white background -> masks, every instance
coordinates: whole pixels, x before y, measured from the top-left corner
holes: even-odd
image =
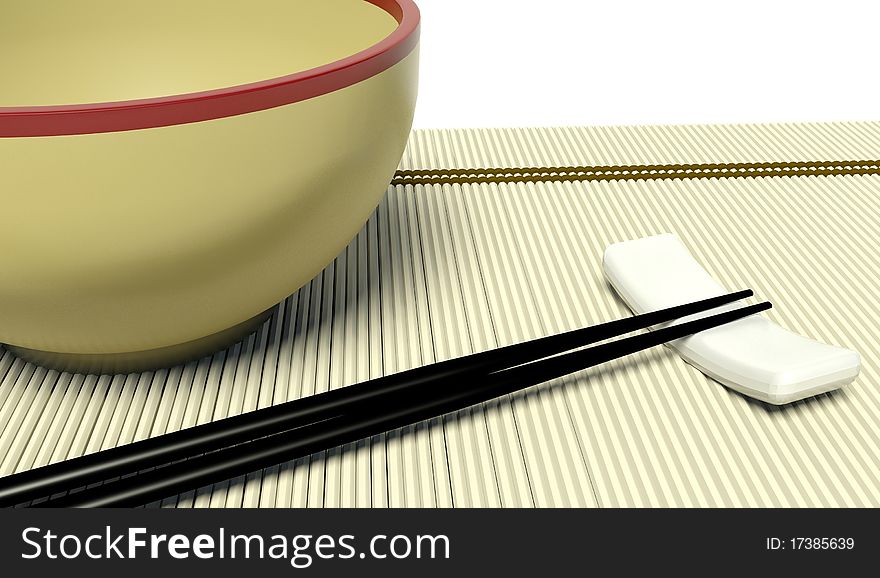
[[[416,0],[422,13],[420,90],[415,127],[458,127],[846,120],[880,119],[880,2],[841,0],[795,2],[784,0],[721,2],[686,0],[623,0],[619,1],[571,0]]]

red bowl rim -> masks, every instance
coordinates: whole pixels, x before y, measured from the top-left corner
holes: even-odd
[[[418,42],[420,14],[413,0],[365,0],[392,14],[399,26],[387,37],[366,49],[343,59],[304,71],[267,80],[218,89],[161,97],[113,102],[27,107],[0,107],[0,137],[54,136],[124,131],[175,125],[215,119],[268,109],[316,97],[354,84],[386,70],[410,54]]]

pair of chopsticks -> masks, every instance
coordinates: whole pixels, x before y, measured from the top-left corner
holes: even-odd
[[[768,302],[742,307],[591,347],[585,346],[702,312],[751,296],[751,289],[733,293],[432,364],[304,398],[0,478],[0,506],[12,506],[40,498],[53,497],[34,505],[53,507],[90,507],[137,506],[304,456],[452,412],[636,352],[752,315],[773,306]],[[78,490],[97,481],[102,484]]]

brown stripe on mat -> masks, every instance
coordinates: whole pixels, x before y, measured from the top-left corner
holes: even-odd
[[[814,161],[685,164],[534,167],[461,169],[432,169],[400,170],[395,173],[391,185],[432,185],[519,182],[649,180],[666,179],[739,178],[817,176],[880,175],[880,160],[850,160],[845,161]]]

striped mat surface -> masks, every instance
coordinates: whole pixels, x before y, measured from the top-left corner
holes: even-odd
[[[863,373],[845,390],[777,409],[753,402],[711,381],[663,347],[648,351],[475,407],[154,503],[151,507],[355,507],[880,506],[880,290],[880,176],[876,173],[724,178],[564,179],[481,179],[476,169],[463,182],[433,182],[443,171],[467,169],[549,168],[643,165],[865,161],[880,159],[880,123],[831,124],[451,130],[414,131],[395,182],[365,227],[338,258],[306,286],[284,301],[256,335],[207,359],[152,373],[109,376],[62,374],[22,362],[0,348],[0,475],[19,471],[440,360],[629,315],[602,278],[601,253],[612,242],[666,232],[676,232],[698,260],[728,289],[754,288],[757,299],[773,300],[769,318],[798,333],[861,352]]]

